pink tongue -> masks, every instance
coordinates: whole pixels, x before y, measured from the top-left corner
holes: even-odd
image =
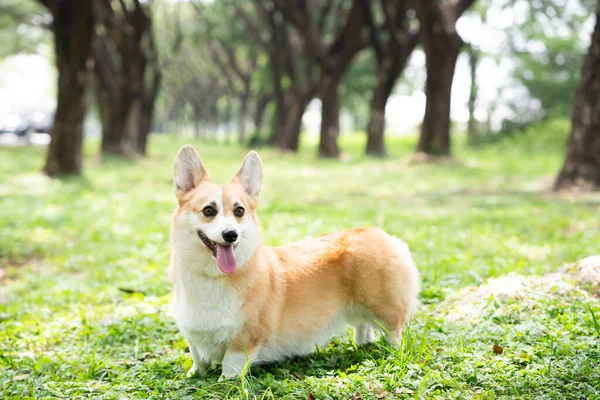
[[[221,271],[226,274],[230,274],[236,271],[237,267],[237,261],[233,250],[233,246],[229,245],[225,246],[217,244],[217,263]]]

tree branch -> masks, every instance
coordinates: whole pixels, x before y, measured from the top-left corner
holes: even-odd
[[[254,19],[239,5],[234,1],[228,1],[233,7],[237,15],[244,21],[246,26],[250,32],[255,41],[264,48],[268,50],[270,46],[270,42],[264,39],[262,33],[261,24]],[[262,5],[259,0],[255,0],[257,1],[253,1],[254,5],[258,12],[263,12]]]
[[[372,11],[369,0],[358,0],[363,2],[363,6],[369,11],[364,15],[366,15],[366,19],[369,29],[369,33],[370,41],[372,45],[377,59],[379,63],[383,60],[384,56],[384,51],[381,42],[377,33],[378,29],[375,23]],[[381,1],[383,7],[385,7],[386,0]],[[386,18],[387,20],[387,13]]]
[[[231,67],[235,73],[239,78],[241,80],[245,83],[250,79],[249,74],[251,73],[242,71],[237,59],[232,50],[219,38],[214,39],[219,45],[225,54]]]
[[[456,19],[458,20],[463,13],[474,4],[476,0],[458,0],[458,4],[456,10]]]
[[[289,20],[298,30],[304,38],[306,52],[310,58],[317,59],[322,58],[322,45],[320,36],[320,32],[316,32],[312,24],[312,21],[306,6],[306,1],[301,1],[297,2],[286,0],[274,0],[276,7],[281,11],[285,18]]]
[[[45,6],[53,15],[56,9],[56,0],[36,0],[44,6]]]

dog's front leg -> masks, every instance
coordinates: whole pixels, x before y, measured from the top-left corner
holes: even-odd
[[[202,358],[196,346],[192,341],[188,339],[188,344],[191,355],[192,356],[193,364],[189,371],[187,373],[188,378],[192,376],[196,373],[199,373],[200,376],[205,376],[207,369],[210,365],[209,361]]]
[[[237,349],[233,347],[228,347],[225,353],[222,363],[222,373],[219,379],[220,382],[226,379],[234,378],[242,375],[243,370],[246,366],[249,368],[251,362],[256,360],[256,356],[258,355],[258,346],[251,349]]]

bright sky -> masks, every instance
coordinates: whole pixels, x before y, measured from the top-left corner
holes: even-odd
[[[49,59],[40,55],[18,55],[9,58],[0,63],[0,115],[26,113],[53,110],[55,102],[56,75]]]

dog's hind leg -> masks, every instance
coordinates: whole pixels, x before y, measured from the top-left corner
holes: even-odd
[[[374,333],[373,329],[371,325],[366,323],[356,325],[354,335],[354,340],[357,345],[363,345],[374,341]]]
[[[402,340],[402,333],[400,332],[386,332],[385,335],[386,340],[393,348],[398,349],[400,348]]]
[[[393,347],[397,349],[401,346],[402,338],[402,334],[407,322],[409,314],[401,307],[399,307],[394,310],[389,308],[387,313],[380,313],[377,324],[385,336],[387,342]]]

